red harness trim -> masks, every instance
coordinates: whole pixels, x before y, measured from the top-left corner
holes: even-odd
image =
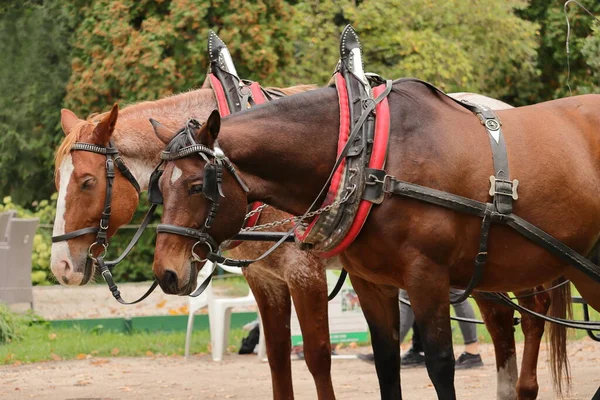
[[[220,81],[213,74],[209,74],[210,83],[216,97],[220,113],[222,117],[230,115],[230,111],[226,100],[225,93]],[[253,82],[250,86],[251,93],[255,104],[262,104],[267,101],[263,94],[260,86],[257,82]],[[260,212],[255,214],[246,220],[243,228],[252,227],[256,225],[260,216]],[[254,211],[263,204],[260,202],[253,202],[250,209]],[[226,249],[231,249],[241,244],[241,241],[234,241]]]
[[[230,114],[230,111],[227,102],[223,87],[220,82],[214,74],[209,74],[210,83],[215,95],[219,109],[220,115],[224,117]]]
[[[374,143],[372,153],[369,163],[369,168],[382,169],[385,163],[389,138],[390,118],[389,105],[386,97],[376,107],[376,113]],[[362,199],[354,220],[347,234],[337,247],[327,252],[318,253],[321,257],[328,258],[337,255],[348,247],[356,238],[360,232],[370,212],[373,203]],[[385,89],[385,85],[381,85],[373,89],[373,95],[376,99]]]
[[[262,104],[266,102],[267,101],[264,95],[260,86],[257,82],[252,82],[250,86],[250,88],[253,100],[254,100],[255,104]]]
[[[348,139],[350,128],[350,117],[348,96],[345,78],[339,73],[335,75],[335,82],[338,93],[340,112],[340,128],[339,133],[337,154],[338,156],[345,146]],[[343,160],[332,178],[325,200],[321,207],[326,206],[334,202],[337,192],[342,180],[345,164],[345,160]],[[298,230],[294,233],[300,242],[304,241],[311,231],[318,220],[319,216],[316,216],[305,230],[303,234],[299,234]]]

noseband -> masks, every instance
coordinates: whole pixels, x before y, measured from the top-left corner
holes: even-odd
[[[136,190],[139,197],[140,187],[137,181],[129,169],[124,163],[121,158],[118,151],[110,140],[107,147],[87,143],[75,142],[69,151],[86,151],[106,156],[106,187],[104,207],[98,227],[93,226],[73,231],[65,234],[52,237],[52,243],[65,241],[92,233],[96,233],[96,240],[89,246],[88,251],[83,278],[80,285],[85,285],[91,278],[93,270],[93,264],[97,261],[97,257],[94,257],[93,253],[95,246],[102,246],[102,252],[100,258],[105,256],[108,249],[108,240],[107,233],[111,212],[112,191],[115,175],[115,165],[123,175],[133,186]]]
[[[227,169],[235,178],[242,189],[248,194],[249,189],[238,174],[233,165],[216,143],[214,150],[201,144],[196,143],[191,131],[199,128],[203,125],[194,119],[190,119],[186,125],[172,139],[168,146],[161,154],[161,161],[152,174],[149,187],[149,197],[151,202],[155,204],[162,204],[163,200],[158,183],[164,169],[160,168],[164,163],[187,157],[196,154],[201,156],[205,162],[202,190],[202,194],[211,204],[209,210],[202,227],[198,229],[168,224],[158,224],[157,233],[169,233],[196,239],[191,252],[192,259],[197,262],[203,262],[208,260],[211,255],[218,255],[218,244],[208,231],[216,217],[219,207],[220,199],[225,197],[222,190],[223,174],[223,168]],[[201,260],[195,252],[196,246],[203,245],[207,247],[209,256]],[[187,140],[190,145],[176,149],[173,148],[183,140]]]

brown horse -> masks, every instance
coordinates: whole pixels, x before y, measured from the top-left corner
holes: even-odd
[[[387,196],[383,203],[374,207],[359,236],[342,255],[370,326],[383,398],[401,398],[399,375],[397,286],[407,289],[425,344],[427,368],[439,398],[454,399],[454,358],[451,339],[448,293],[450,286],[465,287],[473,274],[473,261],[477,253],[481,222],[479,218],[400,196]],[[225,172],[223,186],[224,196],[209,233],[219,243],[237,234],[248,202],[263,201],[295,215],[304,214],[324,185],[335,162],[339,127],[339,111],[336,91],[330,87],[283,99],[221,120],[215,111],[195,136],[197,142],[212,149],[218,137],[222,150],[234,164],[249,188],[247,194],[230,172]],[[582,254],[588,254],[600,236],[600,204],[597,190],[600,186],[600,137],[594,129],[600,124],[600,96],[587,95],[498,112],[507,144],[511,173],[522,182],[515,213],[538,226]],[[408,81],[395,84],[389,98],[391,113],[391,136],[388,151],[387,173],[400,179],[480,201],[487,202],[492,161],[487,134],[475,116],[421,83]],[[505,226],[494,226],[490,235],[489,257],[478,291],[520,291],[566,275],[593,307],[600,310],[599,285],[577,269]],[[163,222],[172,225],[197,227],[202,225],[211,204],[188,187],[203,184],[202,166],[206,162],[193,155],[167,164],[160,187],[165,197]],[[177,276],[179,288],[185,288],[194,272],[188,262],[194,242],[179,235],[158,234],[153,270],[160,281],[168,270]],[[174,182],[170,178],[176,168],[182,176]],[[164,132],[157,134],[167,141],[169,135]]]
[[[57,154],[57,183],[59,198],[54,234],[58,235],[98,223],[103,206],[105,181],[103,157],[92,153],[68,151],[74,141],[106,145],[109,136],[113,139],[123,158],[144,190],[151,172],[164,145],[155,138],[148,117],[153,115],[171,127],[179,126],[190,116],[204,120],[216,105],[212,90],[193,91],[154,102],[141,103],[126,108],[118,114],[104,114],[87,121],[79,120],[71,111],[63,111],[62,125],[67,135]],[[324,261],[309,253],[300,251],[294,246],[286,245],[267,260],[244,271],[258,303],[263,319],[272,374],[275,398],[290,398],[293,394],[289,356],[289,322],[290,305],[290,294],[294,300],[304,333],[306,361],[315,379],[321,398],[332,398],[327,318],[326,289],[323,272]],[[534,398],[538,388],[536,377],[537,356],[544,323],[525,315],[523,321],[526,343],[521,376],[517,385],[517,372],[511,310],[483,299],[478,299],[481,311],[494,340],[498,373],[498,385],[499,399],[515,398],[515,385],[520,398]],[[89,235],[53,244],[52,269],[60,283],[75,285],[80,283],[87,250],[94,238]],[[108,233],[111,237],[116,229],[130,220],[138,201],[138,196],[124,177],[118,173],[115,182],[111,216]],[[239,258],[255,258],[269,246],[264,243],[246,243],[231,251],[231,256]],[[547,311],[547,295],[526,299],[525,305],[543,314]],[[505,108],[505,104],[477,95],[468,94],[456,96],[486,104],[493,108]],[[262,215],[259,224],[286,218],[285,213],[269,208]],[[108,134],[111,119],[116,121],[114,133]],[[294,89],[303,91],[308,87]],[[96,125],[97,120],[105,121]]]

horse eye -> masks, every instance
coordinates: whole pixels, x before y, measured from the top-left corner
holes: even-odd
[[[96,179],[94,178],[88,178],[82,183],[81,188],[83,190],[87,190],[91,189],[94,185],[96,181]]]
[[[201,184],[194,184],[196,185],[192,185],[189,190],[189,194],[198,194],[203,192],[203,185]]]

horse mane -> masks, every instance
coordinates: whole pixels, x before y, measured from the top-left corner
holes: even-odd
[[[271,87],[265,87],[264,89],[268,91],[270,90],[279,92],[287,96],[288,96],[308,91],[318,89],[318,86],[313,84],[301,84],[285,88]]]

